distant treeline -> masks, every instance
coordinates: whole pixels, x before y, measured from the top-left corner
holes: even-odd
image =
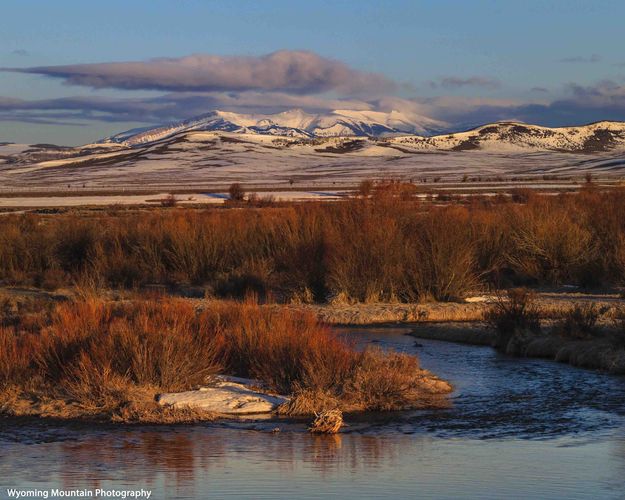
[[[343,202],[232,209],[203,209],[166,208],[149,211],[112,211],[95,215],[7,215],[0,218],[0,277],[5,283],[53,288],[74,285],[120,288],[133,288],[151,284],[204,286],[213,296],[242,297],[252,293],[264,300],[322,302],[335,299],[377,301],[453,300],[484,286],[534,286],[572,284],[587,287],[622,284],[625,279],[625,189],[602,190],[591,186],[578,193],[549,196],[525,193],[511,201],[485,200],[439,206],[407,196],[397,183]]]

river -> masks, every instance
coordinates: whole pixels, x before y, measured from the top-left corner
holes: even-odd
[[[119,489],[151,489],[153,498],[212,498],[235,497],[272,498],[320,498],[330,495],[346,498],[389,497],[446,498],[568,498],[625,498],[625,378],[578,369],[548,361],[508,358],[488,348],[417,339],[406,335],[407,329],[386,327],[342,330],[361,346],[373,344],[419,355],[422,365],[455,385],[450,409],[347,417],[348,426],[338,436],[310,436],[303,421],[256,421],[186,426],[96,426],[76,423],[60,424],[29,420],[0,419],[0,498],[6,498],[8,488]]]

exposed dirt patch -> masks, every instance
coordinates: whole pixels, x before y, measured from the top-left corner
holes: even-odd
[[[324,153],[328,153],[341,154],[348,153],[360,150],[364,148],[366,142],[359,140],[353,140],[340,143],[336,146],[329,146],[323,149],[319,148],[315,149],[315,152]]]
[[[593,135],[587,138],[580,150],[587,153],[591,153],[607,151],[611,149],[617,145],[617,140],[622,139],[622,135],[609,130],[596,130]]]
[[[465,151],[476,150],[480,149],[480,142],[478,137],[473,137],[466,140],[451,148],[451,151]]]

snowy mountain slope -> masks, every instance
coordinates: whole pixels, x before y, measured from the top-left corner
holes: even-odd
[[[103,141],[133,145],[147,143],[184,132],[197,131],[219,131],[306,138],[346,136],[379,136],[397,134],[415,134],[426,135],[446,129],[448,124],[415,114],[393,111],[389,113],[369,111],[336,110],[326,114],[311,114],[299,109],[295,109],[271,115],[254,115],[220,111],[214,111],[199,117],[160,127],[128,131],[111,137]]]
[[[625,148],[625,123],[604,121],[582,126],[552,128],[515,122],[500,122],[484,125],[468,131],[441,134],[447,124],[419,115],[396,111],[387,112],[344,110],[338,110],[325,114],[312,114],[296,109],[271,115],[245,114],[221,111],[214,111],[202,116],[166,126],[128,131],[109,138],[98,144],[134,147],[193,132],[226,132],[307,140],[336,137],[361,137],[379,141],[379,146],[393,147],[409,151],[459,151],[482,150],[492,151],[537,150],[579,152],[589,153]]]
[[[393,135],[389,136],[355,135],[353,127],[360,133],[367,134],[377,127],[398,130],[405,125],[406,116],[392,113],[379,115],[373,112],[338,111],[328,119],[296,110],[272,116],[270,120],[262,116],[218,113],[181,125],[128,133],[107,141],[73,148],[43,144],[33,145],[0,144],[0,184],[6,188],[36,186],[120,186],[124,188],[171,185],[211,185],[226,186],[233,182],[280,184],[291,180],[315,182],[354,182],[364,178],[418,178],[431,176],[442,179],[459,179],[465,174],[484,176],[576,176],[588,171],[604,176],[621,177],[625,172],[625,122],[602,122],[576,127],[551,128],[512,122],[493,123],[467,131],[427,137],[418,135]],[[343,135],[323,137],[337,132]]]
[[[625,122],[615,122],[603,121],[583,126],[551,128],[515,122],[502,122],[485,125],[469,131],[429,137],[409,136],[392,138],[388,141],[393,145],[415,150],[469,151],[473,150],[492,151],[549,151],[591,153],[614,150],[625,151]]]
[[[175,188],[224,189],[234,182],[259,186],[307,186],[353,185],[366,178],[435,179],[458,182],[466,175],[488,178],[508,178],[517,177],[541,179],[544,175],[555,176],[567,182],[589,172],[601,176],[621,177],[625,172],[624,149],[594,153],[554,151],[520,147],[500,150],[430,150],[404,142],[411,137],[385,139],[361,137],[302,138],[219,131],[192,131],[133,146],[112,143],[105,148],[92,146],[75,149],[73,155],[67,150],[59,151],[31,148],[22,153],[6,155],[5,163],[0,162],[0,184],[5,189],[49,189],[55,186],[80,191],[84,188],[127,191],[149,188],[166,190]],[[445,147],[455,147],[450,141]]]

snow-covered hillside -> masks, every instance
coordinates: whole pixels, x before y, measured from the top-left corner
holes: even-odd
[[[510,151],[549,151],[590,153],[614,150],[625,151],[625,122],[615,122],[604,121],[582,126],[551,128],[515,122],[502,122],[485,125],[469,131],[429,137],[413,136],[397,137],[390,140],[392,144],[420,150],[471,151],[476,150],[505,152]]]
[[[435,178],[455,181],[466,175],[490,177],[511,177],[574,176],[589,172],[602,176],[621,177],[625,171],[625,122],[603,122],[577,127],[552,128],[508,122],[490,124],[468,131],[427,137],[413,134],[376,136],[368,134],[373,130],[395,130],[415,125],[402,114],[346,111],[322,117],[297,111],[266,117],[217,112],[187,125],[126,133],[108,141],[72,148],[41,144],[28,146],[0,143],[0,184],[6,188],[69,186],[141,188],[148,186],[226,186],[233,182],[260,183],[270,186],[302,182],[329,183],[353,183],[364,178]],[[336,133],[341,136],[322,136]]]
[[[312,114],[297,109],[271,115],[255,115],[221,111],[214,111],[203,116],[160,127],[132,130],[111,137],[98,144],[135,147],[195,132],[215,132],[265,136],[277,136],[285,139],[314,140],[325,138],[369,138],[378,142],[377,146],[403,148],[407,151],[462,151],[479,150],[504,152],[509,151],[524,151],[595,152],[625,149],[625,123],[604,121],[582,126],[553,128],[514,122],[499,122],[485,125],[468,131],[442,134],[447,124],[419,115],[395,111],[388,112],[343,110],[338,110],[325,114]]]
[[[374,137],[389,135],[406,134],[429,135],[446,129],[448,124],[416,114],[394,111],[389,112],[338,110],[325,114],[309,114],[298,108],[280,113],[268,115],[254,114],[244,114],[222,111],[214,111],[198,117],[176,123],[154,128],[132,130],[108,138],[104,142],[124,143],[130,145],[142,144],[162,139],[180,133],[194,131],[221,131],[304,138],[349,136]]]

